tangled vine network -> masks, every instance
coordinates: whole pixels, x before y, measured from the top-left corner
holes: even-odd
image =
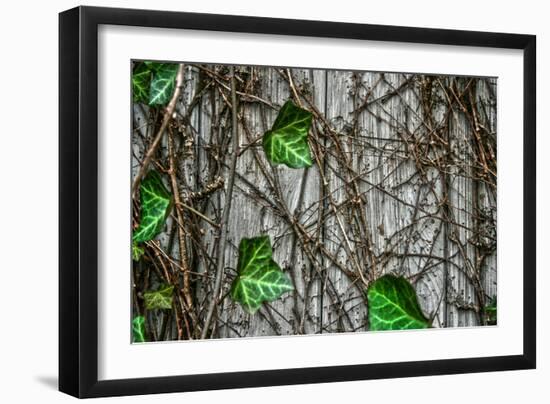
[[[496,219],[497,191],[496,78],[289,68],[171,63],[133,62],[132,198],[133,210],[132,299],[134,342],[349,332],[400,328],[478,326],[496,323]],[[381,308],[388,299],[398,299],[399,316],[389,321]]]

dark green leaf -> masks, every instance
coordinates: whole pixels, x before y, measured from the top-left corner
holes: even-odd
[[[270,240],[268,236],[262,236],[248,239],[244,237],[239,244],[238,275],[231,286],[231,295],[233,299],[241,304],[245,310],[252,314],[256,312],[264,302],[274,301],[286,292],[293,290],[292,282],[288,276],[282,271],[278,265],[272,258],[272,250]]]
[[[161,285],[158,290],[154,291],[145,292],[143,296],[144,296],[145,306],[148,310],[161,309],[172,309],[172,303],[174,286],[170,285]]]
[[[141,257],[144,253],[144,248],[139,246],[135,241],[133,241],[132,246],[132,259],[135,261],[139,261]]]
[[[175,82],[179,66],[178,64],[166,63],[160,65],[155,69],[150,87],[149,98],[149,105],[154,106],[158,105],[163,106],[167,104],[170,100],[175,87]]]
[[[136,316],[132,321],[132,326],[133,342],[136,343],[146,342],[145,333],[145,318],[142,316]]]
[[[133,232],[133,241],[138,242],[144,242],[153,239],[156,235],[162,231],[166,219],[171,207],[171,196],[165,187],[158,172],[151,169],[142,181],[140,187],[140,192],[141,210],[139,227]]]
[[[490,325],[496,325],[497,323],[497,299],[498,298],[494,297],[485,308],[485,312],[487,320],[487,324]]]
[[[132,77],[132,83],[133,101],[138,102],[147,103],[149,99],[149,91],[151,80],[152,75],[151,71],[145,63],[138,63],[133,72]]]
[[[150,61],[144,61],[143,63],[153,72],[157,71],[163,64],[163,63],[156,62]]]
[[[396,330],[428,328],[430,324],[423,314],[418,303],[416,292],[410,283],[404,277],[396,277],[392,275],[385,275],[371,284],[367,291],[368,305],[368,313],[369,329],[373,331],[384,330]]]
[[[271,130],[266,132],[263,137],[263,147],[267,157],[273,164],[284,164],[291,168],[300,168],[309,167],[313,164],[307,139],[312,120],[312,114],[309,112],[296,106],[289,100],[282,107],[275,121]]]

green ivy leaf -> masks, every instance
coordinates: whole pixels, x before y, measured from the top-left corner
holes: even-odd
[[[133,342],[136,343],[146,342],[145,333],[145,318],[142,316],[136,316],[132,321],[132,326]]]
[[[135,241],[133,241],[132,246],[132,259],[135,261],[139,261],[141,257],[144,253],[145,252],[144,248],[139,246]]]
[[[148,66],[144,63],[138,63],[135,68],[132,75],[132,83],[133,101],[138,102],[147,103],[149,99],[149,90],[152,76],[151,71]]]
[[[154,72],[150,87],[149,98],[149,105],[153,106],[160,105],[162,106],[167,104],[170,100],[175,87],[175,82],[179,66],[178,64],[168,63],[164,63],[158,65],[154,70]]]
[[[159,67],[163,65],[163,63],[156,62],[150,61],[144,61],[143,63],[153,72],[154,72],[159,69]]]
[[[421,311],[414,287],[404,278],[391,275],[385,275],[380,278],[370,285],[367,292],[369,329],[372,331],[387,330],[396,330],[428,328],[430,324]]]
[[[487,318],[487,324],[490,325],[496,325],[497,323],[497,298],[495,297],[490,300],[489,304],[485,307],[485,311]]]
[[[291,168],[300,168],[309,167],[313,164],[307,139],[312,120],[312,113],[298,107],[288,100],[280,110],[271,130],[266,132],[263,137],[263,147],[267,157],[273,164],[284,164]]]
[[[159,309],[171,309],[173,296],[174,286],[170,285],[161,285],[158,290],[154,291],[145,292],[143,296],[144,296],[145,305],[146,309],[150,310]]]
[[[166,189],[158,172],[151,169],[141,182],[140,187],[141,214],[139,227],[133,232],[133,241],[137,243],[152,240],[157,234],[161,232],[171,207],[171,195]]]
[[[238,275],[231,287],[231,295],[233,300],[240,303],[246,311],[252,314],[258,310],[263,302],[277,300],[283,293],[293,290],[293,286],[289,277],[282,271],[278,265],[272,258],[272,247],[268,236],[262,236],[254,238],[245,238],[241,239],[239,247],[238,269]]]

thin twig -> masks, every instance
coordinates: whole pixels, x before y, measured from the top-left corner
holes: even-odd
[[[229,218],[231,207],[233,190],[237,161],[239,144],[238,133],[238,109],[236,93],[236,84],[234,67],[230,65],[231,83],[232,126],[232,144],[233,142],[232,155],[227,190],[225,197],[225,204],[222,219],[219,228],[220,235],[219,239],[216,275],[212,297],[210,301],[201,336],[202,340],[207,337],[212,317],[218,303],[218,297],[220,292],[222,281],[225,262],[225,248],[227,233],[228,232],[227,225]]]
[[[146,153],[145,157],[137,174],[132,185],[132,195],[135,195],[141,180],[145,174],[148,167],[159,145],[163,135],[168,125],[171,120],[180,94],[182,89],[184,76],[184,65],[179,63],[178,73],[177,71],[174,93],[166,108],[161,125],[151,145]]]

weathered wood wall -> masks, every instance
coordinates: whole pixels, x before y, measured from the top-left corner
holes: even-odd
[[[484,321],[482,308],[496,295],[496,167],[486,156],[496,159],[496,79],[414,75],[410,74],[254,67],[238,67],[239,154],[225,250],[225,269],[219,305],[215,317],[214,337],[256,336],[361,331],[367,328],[364,286],[384,273],[404,274],[415,285],[423,311],[438,327],[475,326]],[[227,178],[231,148],[231,108],[227,67],[187,65],[184,92],[178,107],[180,126],[177,139],[179,149],[185,154],[178,171],[182,196],[201,191],[218,177]],[[262,307],[253,317],[228,298],[229,287],[236,274],[239,239],[268,233],[274,247],[274,259],[291,275],[296,291]],[[273,168],[264,156],[259,139],[272,124],[281,105],[290,98],[315,114],[310,140],[316,163],[308,170],[294,170],[281,166]],[[219,235],[219,228],[188,210],[189,223],[187,245],[197,306],[205,307],[212,294]],[[134,149],[136,167],[146,145],[149,111],[137,104],[134,109]],[[225,194],[224,186],[192,206],[215,224],[219,222]],[[175,260],[179,258],[174,237],[175,221],[171,217],[160,242]],[[205,309],[198,314],[203,319]]]

